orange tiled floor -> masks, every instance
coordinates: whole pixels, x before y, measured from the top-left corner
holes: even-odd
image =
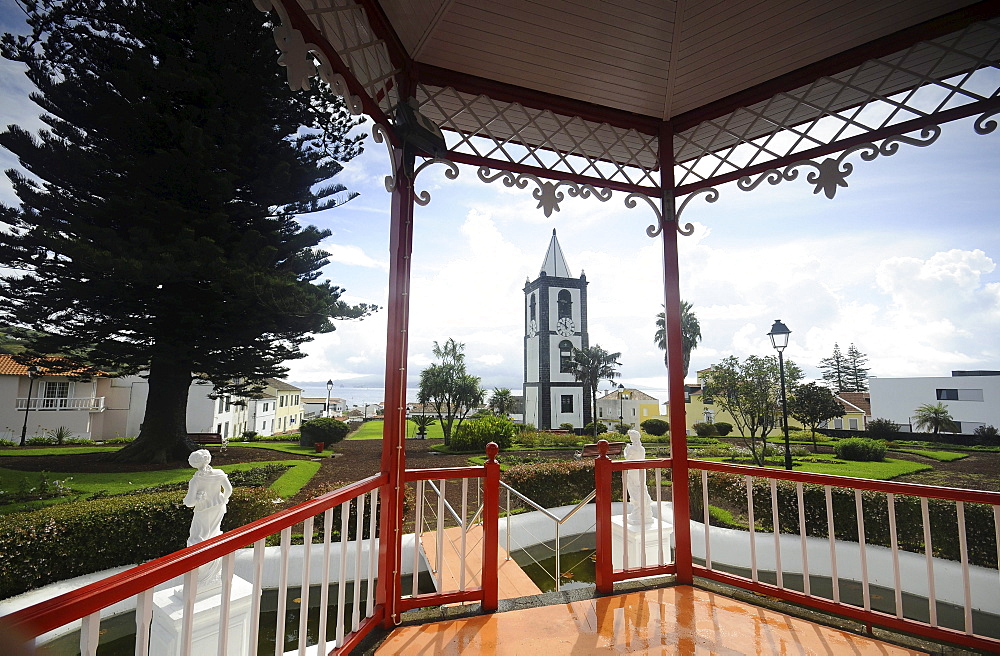
[[[544,656],[630,653],[683,654],[872,654],[887,655],[919,653],[869,638],[858,636],[688,586],[679,586],[570,603],[395,629],[376,653],[380,656],[392,654],[462,654],[533,655]]]

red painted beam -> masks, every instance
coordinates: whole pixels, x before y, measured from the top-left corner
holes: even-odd
[[[362,620],[359,624],[358,629],[345,636],[343,644],[329,653],[332,654],[350,654],[355,647],[382,621],[384,608],[385,607],[377,606],[373,609],[373,616]]]
[[[607,440],[598,440],[598,449],[599,455],[595,461],[596,517],[596,540],[597,556],[595,577],[598,591],[603,594],[609,594],[613,592],[614,578],[613,574],[611,520],[612,490],[612,474],[611,461],[607,455],[609,444]]]
[[[383,626],[390,629],[398,617],[397,606],[401,590],[399,567],[401,546],[405,483],[406,398],[409,308],[414,198],[412,181],[405,172],[413,170],[413,155],[396,148],[394,152],[394,162],[402,162],[395,171],[396,185],[391,198],[389,295],[387,305],[387,337],[385,381],[385,405],[381,470],[389,476],[382,492],[383,504],[380,520],[379,573],[376,600],[387,608]]]
[[[439,468],[429,469],[407,469],[404,473],[404,481],[409,482],[424,480],[463,479],[474,478],[479,478],[484,476],[484,468],[480,466],[472,466],[468,467]]]
[[[669,564],[630,568],[626,570],[615,570],[612,575],[612,579],[616,582],[651,576],[656,576],[676,574],[678,569],[676,563]]]
[[[483,595],[481,586],[467,590],[444,593],[436,593],[424,594],[399,600],[397,608],[401,612],[421,608],[466,602],[471,602],[480,601]]]
[[[692,556],[689,519],[688,466],[681,318],[681,304],[679,262],[674,198],[665,191],[661,202],[662,222],[661,240],[662,244],[664,299],[668,371],[668,412],[672,467],[671,480],[675,482],[671,489],[678,583],[688,584],[692,582],[691,563]],[[671,125],[665,123],[659,135],[661,184],[664,190],[672,189],[675,185],[672,147],[673,133]]]
[[[498,608],[498,584],[499,513],[500,466],[496,458],[500,447],[494,442],[490,442],[485,449],[488,459],[485,465],[485,475],[483,499],[483,525],[484,531],[482,565],[482,609],[490,613]]]

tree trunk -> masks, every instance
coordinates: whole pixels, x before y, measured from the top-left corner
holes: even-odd
[[[137,440],[109,457],[112,461],[121,462],[152,463],[158,464],[186,460],[189,454],[198,447],[188,439],[186,422],[188,391],[192,380],[190,364],[171,358],[157,357],[152,360],[148,379],[149,389],[143,422]]]

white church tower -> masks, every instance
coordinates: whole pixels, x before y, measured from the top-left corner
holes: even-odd
[[[590,398],[581,384],[575,380],[571,369],[572,349],[589,347],[587,328],[587,280],[583,273],[576,279],[571,274],[553,228],[551,240],[538,277],[524,286],[525,300],[524,398],[525,407],[524,421],[541,429],[557,428],[565,422],[579,429],[591,420]]]

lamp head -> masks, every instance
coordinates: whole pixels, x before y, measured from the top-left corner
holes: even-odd
[[[333,386],[333,382],[332,379],[330,380],[328,380],[326,384],[326,387],[328,391],[331,391]]]
[[[30,378],[38,377],[41,373],[41,369],[37,365],[33,365],[28,368],[28,374]]]
[[[780,352],[787,347],[791,331],[780,319],[776,319],[768,335],[774,349]]]

